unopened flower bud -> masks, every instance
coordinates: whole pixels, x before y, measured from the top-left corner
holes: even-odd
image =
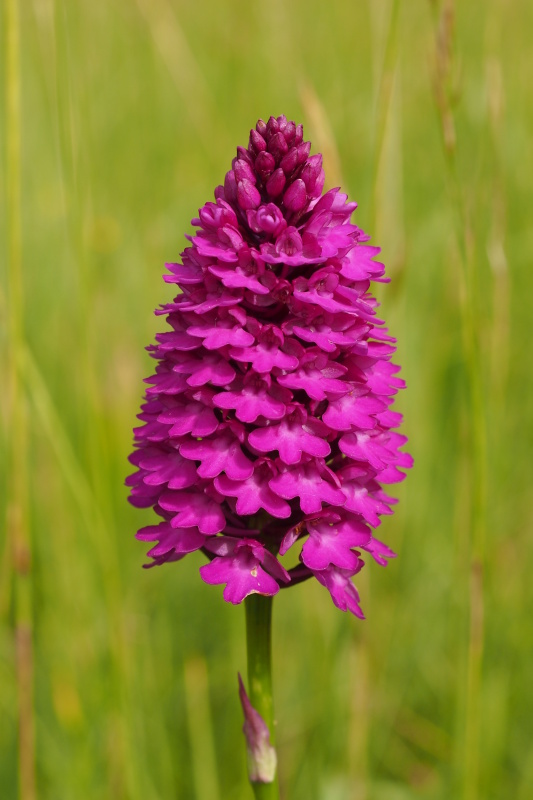
[[[254,147],[257,152],[260,152],[266,150],[266,144],[265,140],[262,135],[255,130],[253,128],[250,132],[250,144]]]
[[[283,131],[286,140],[290,147],[292,146],[295,134],[296,128],[294,121],[288,121],[284,130]]]
[[[311,143],[309,142],[304,142],[297,147],[298,158],[298,164],[304,164],[309,156]]]
[[[286,175],[290,175],[293,171],[297,165],[298,161],[298,152],[296,148],[291,148],[287,154],[281,159],[280,166]]]
[[[280,125],[278,121],[275,117],[271,116],[268,121],[266,126],[267,130],[267,135],[272,136],[278,132],[280,128]]]
[[[274,171],[276,162],[274,156],[270,153],[266,151],[262,151],[257,157],[254,165],[256,170],[262,179],[264,180]]]
[[[229,203],[234,203],[237,199],[237,182],[233,170],[229,170],[226,174],[224,182],[224,191],[226,199]]]
[[[285,207],[294,212],[297,212],[303,209],[307,202],[307,196],[306,187],[304,181],[300,179],[297,179],[289,186],[284,195],[283,200]]]
[[[279,133],[274,134],[268,143],[268,147],[269,151],[273,154],[277,161],[281,159],[288,151],[288,146],[284,136],[282,132],[277,132]]]
[[[237,183],[237,200],[240,208],[244,210],[255,208],[261,203],[261,196],[255,185],[250,181],[245,179]]]
[[[273,173],[268,180],[266,186],[266,190],[269,196],[273,198],[278,197],[282,193],[285,186],[286,180],[285,174],[281,168],[277,168]]]
[[[308,194],[312,195],[319,177],[322,170],[322,156],[318,154],[309,158],[302,169],[300,176],[305,184]]]
[[[237,150],[237,158],[244,161],[252,167],[253,167],[254,160],[248,149],[238,145]]]
[[[245,160],[239,159],[235,162],[233,169],[237,183],[244,180],[247,180],[253,184],[255,184],[256,177],[252,168]]]

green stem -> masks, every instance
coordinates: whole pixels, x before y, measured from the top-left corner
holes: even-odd
[[[270,732],[270,742],[274,746],[274,730],[271,661],[271,641],[272,597],[255,594],[251,594],[245,600],[247,652],[248,684],[249,697],[252,705],[262,717]],[[251,783],[256,800],[279,800],[279,789],[276,777],[271,783]]]

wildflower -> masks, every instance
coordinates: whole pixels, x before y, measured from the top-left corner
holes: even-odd
[[[380,249],[367,244],[368,236],[350,220],[356,205],[336,188],[323,194],[324,174],[321,155],[310,155],[310,142],[304,142],[302,126],[281,117],[258,122],[245,149],[240,146],[222,185],[215,190],[215,202],[207,202],[192,223],[197,229],[179,263],[168,264],[167,282],[177,285],[181,293],[155,313],[166,316],[169,327],[148,350],[157,363],[139,417],[143,424],[135,430],[136,450],[130,458],[137,470],[128,480],[133,505],[154,508],[162,521],[139,531],[138,538],[154,544],[149,551],[153,566],[176,560],[200,549],[210,562],[199,569],[205,583],[225,584],[224,599],[237,604],[250,594],[275,595],[281,588],[313,576],[329,591],[335,606],[363,617],[352,578],[363,568],[365,552],[382,565],[395,554],[372,534],[394,502],[381,485],[402,480],[413,461],[401,448],[407,439],[395,431],[402,417],[390,409],[395,394],[404,384],[391,361],[395,342],[376,315],[377,302],[369,292],[370,281],[386,281],[383,265],[375,259]],[[302,539],[298,565],[287,571],[278,560]]]

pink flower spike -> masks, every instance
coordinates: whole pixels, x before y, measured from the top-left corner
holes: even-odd
[[[222,183],[192,221],[194,228],[180,259],[167,265],[166,283],[176,287],[175,297],[154,312],[167,326],[146,349],[156,363],[134,432],[136,447],[130,459],[136,471],[126,479],[133,506],[153,509],[163,521],[140,531],[139,538],[150,543],[153,565],[175,562],[196,549],[212,560],[201,569],[208,582],[225,584],[224,598],[237,603],[252,592],[274,595],[282,584],[298,584],[314,575],[329,591],[336,606],[362,616],[352,577],[360,569],[365,551],[381,565],[394,555],[388,547],[372,537],[370,531],[392,512],[396,501],[385,492],[386,485],[402,481],[413,460],[403,449],[406,439],[397,430],[403,420],[392,404],[394,396],[405,384],[391,360],[397,343],[377,314],[378,303],[371,290],[374,281],[385,282],[383,265],[378,260],[379,250],[350,218],[358,205],[337,188],[325,192],[322,158],[303,137],[303,127],[282,116],[257,121],[245,146],[239,146]],[[276,559],[300,541],[298,563],[287,572]]]

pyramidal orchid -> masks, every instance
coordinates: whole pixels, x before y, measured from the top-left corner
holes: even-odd
[[[137,538],[150,543],[150,567],[178,560],[199,549],[207,558],[199,573],[207,584],[222,584],[224,600],[236,604],[245,600],[250,619],[247,636],[271,623],[264,603],[282,589],[314,577],[328,591],[335,606],[363,618],[359,596],[352,579],[363,568],[367,555],[383,566],[395,554],[373,534],[383,515],[391,514],[394,501],[382,486],[403,480],[412,458],[401,450],[407,439],[397,432],[402,416],[390,409],[395,395],[404,384],[391,360],[395,341],[376,315],[377,303],[369,290],[372,281],[386,281],[383,265],[375,259],[380,249],[368,244],[369,237],[350,219],[356,207],[338,188],[323,193],[324,177],[321,155],[310,155],[310,143],[303,140],[303,128],[282,116],[258,121],[245,148],[240,146],[223,183],[191,222],[196,229],[178,263],[167,264],[166,282],[177,285],[177,296],[155,312],[166,317],[167,328],[148,349],[157,364],[148,386],[135,434],[136,448],[130,459],[137,471],[128,478],[133,505],[153,508],[161,521],[140,530]],[[279,560],[293,549],[300,555],[289,569]],[[249,652],[249,670],[254,671],[254,655]],[[271,781],[256,774],[254,783]],[[254,706],[263,705],[256,691]],[[255,729],[248,714],[247,730]]]

